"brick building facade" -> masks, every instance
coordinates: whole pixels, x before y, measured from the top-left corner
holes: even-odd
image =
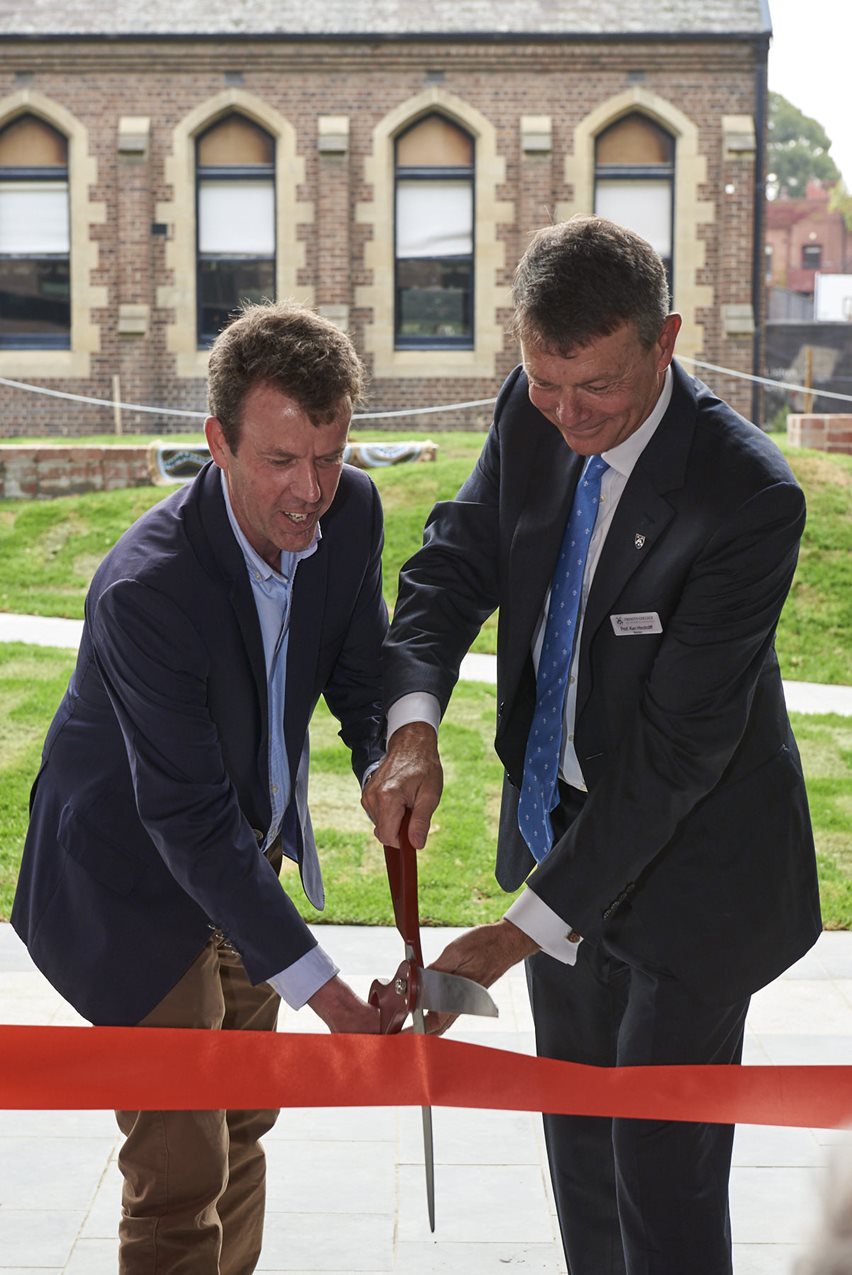
[[[758,371],[760,203],[769,29],[762,0],[712,0],[659,13],[637,1],[433,0],[426,18],[400,0],[327,1],[314,12],[289,0],[258,0],[245,15],[220,0],[190,0],[138,10],[103,0],[57,9],[0,0],[0,377],[84,396],[199,411],[205,410],[206,329],[218,319],[234,288],[301,299],[348,328],[370,371],[369,409],[375,412],[491,398],[518,355],[507,328],[511,271],[536,227],[577,212],[605,211],[653,238],[670,264],[674,305],[685,317],[680,354],[746,372]],[[0,385],[0,436],[74,434],[112,430],[112,411]],[[393,420],[394,427],[485,426],[490,412],[482,407],[444,416]],[[124,409],[122,430],[169,433],[199,423]],[[723,375],[703,374],[746,415],[752,411],[751,386]]]
[[[831,190],[818,181],[809,181],[804,199],[779,198],[766,204],[766,280],[769,287],[795,293],[813,301],[817,273],[843,274],[852,272],[852,234],[847,227],[842,212],[830,209]],[[806,317],[813,318],[812,309]]]

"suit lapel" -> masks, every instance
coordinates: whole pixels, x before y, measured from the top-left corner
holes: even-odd
[[[507,653],[503,670],[502,690],[507,703],[513,698],[525,664],[530,654],[533,636],[553,574],[575,488],[585,460],[571,451],[550,424],[529,470],[523,505],[511,543],[508,568],[508,591],[505,606],[512,620],[505,629]]]
[[[590,646],[601,624],[617,607],[617,601],[633,573],[650,558],[676,511],[663,493],[682,487],[692,439],[696,408],[695,397],[687,376],[673,363],[673,391],[668,409],[649,443],[638,459],[619,501],[597,565],[584,616],[578,676],[577,717],[582,712],[591,692],[590,667]]]
[[[268,770],[268,701],[266,672],[262,636],[244,558],[231,528],[222,492],[220,472],[211,462],[195,479],[198,494],[197,505],[203,535],[192,537],[196,551],[206,570],[228,582],[230,602],[241,634],[256,690],[257,704],[262,725],[258,754],[258,774],[265,775]]]
[[[309,719],[312,706],[311,699],[312,689],[316,683],[316,671],[319,649],[319,638],[322,633],[328,582],[328,537],[324,536],[320,541],[314,554],[299,563],[294,582],[288,646],[286,691],[288,710],[285,714],[285,737],[291,773],[295,774],[295,769],[301,753],[303,739],[287,732],[287,725],[293,730]],[[330,516],[326,515],[324,527]]]

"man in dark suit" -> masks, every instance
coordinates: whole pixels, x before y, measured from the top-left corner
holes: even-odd
[[[207,437],[213,459],[194,481],[142,516],[108,553],[91,583],[77,667],[48,734],[31,801],[32,812],[12,919],[37,965],[79,1012],[96,1024],[274,1030],[281,995],[294,1007],[309,1004],[333,1031],[378,1031],[377,1014],[342,981],[278,881],[283,855],[298,863],[305,891],[316,906],[323,906],[322,882],[307,804],[308,722],[321,693],[338,719],[359,780],[383,755],[379,652],[387,624],[381,581],[382,517],[377,491],[365,475],[342,464],[350,418],[362,384],[361,367],[349,339],[329,322],[294,304],[250,307],[219,336],[210,354]],[[256,1267],[264,1225],[264,1159],[258,1138],[271,1127],[277,1112],[117,1112],[126,1140],[119,1158],[124,1180],[120,1270],[128,1275],[246,1275]]]
[[[525,956],[539,1053],[593,1065],[739,1063],[749,996],[801,956],[820,932],[815,861],[802,773],[785,706],[772,638],[793,574],[805,517],[804,496],[775,445],[672,361],[681,317],[670,313],[663,264],[643,239],[600,218],[579,218],[538,232],[514,279],[515,324],[524,360],[504,384],[479,462],[455,500],[434,507],[420,551],[405,565],[384,659],[389,752],[362,797],[383,842],[394,843],[406,807],[414,846],[422,847],[442,783],[436,733],[466,651],[484,620],[499,605],[496,748],[506,773],[497,847],[497,879],[507,891],[528,885],[501,921],[472,930],[448,947],[436,965],[489,984]],[[730,1275],[731,1253],[727,1192],[733,1129],[692,1123],[545,1117],[546,1143],[569,1271],[578,1275]]]

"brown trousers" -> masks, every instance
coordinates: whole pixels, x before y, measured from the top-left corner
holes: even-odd
[[[120,1229],[120,1275],[252,1275],[261,1251],[265,1206],[265,1156],[258,1139],[274,1125],[278,1110],[117,1112],[116,1116],[125,1141],[118,1160],[124,1180]],[[280,998],[267,983],[252,987],[238,955],[214,936],[185,975],[139,1026],[247,1030],[275,1030]]]

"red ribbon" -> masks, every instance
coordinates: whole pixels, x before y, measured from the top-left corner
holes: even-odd
[[[175,1029],[31,1027],[0,1026],[0,1107],[10,1109],[203,1109],[335,1106],[444,1106],[690,1121],[832,1128],[852,1124],[852,1066],[666,1066],[599,1068],[541,1058],[438,1038],[406,1034],[393,1036],[321,1035]]]

